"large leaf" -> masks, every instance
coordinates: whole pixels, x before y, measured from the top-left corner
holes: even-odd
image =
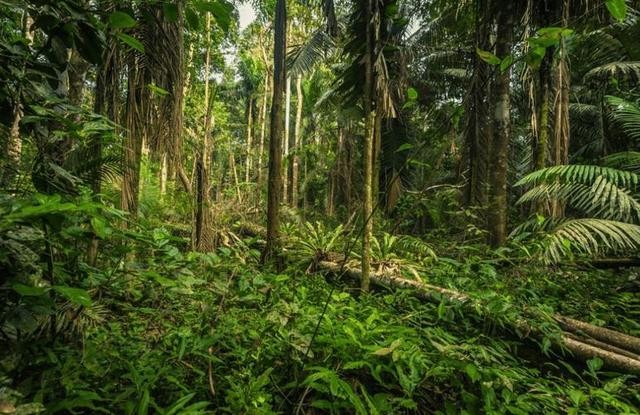
[[[92,302],[88,292],[82,289],[66,286],[53,286],[53,289],[61,295],[66,298],[70,301],[77,304],[87,307],[91,306]]]
[[[625,0],[606,0],[606,6],[609,11],[613,17],[619,21],[623,21],[626,17],[627,13],[627,6]]]
[[[491,65],[499,65],[502,61],[501,59],[492,53],[487,51],[476,48],[477,55],[485,62]]]
[[[137,21],[126,13],[119,11],[115,11],[109,15],[108,21],[111,27],[118,29],[131,28],[137,26]]]
[[[47,290],[43,287],[38,287],[30,286],[18,283],[12,285],[13,290],[22,296],[40,296],[45,294]]]
[[[131,36],[124,33],[118,33],[117,36],[120,40],[132,48],[142,53],[144,53],[145,49],[143,44],[138,40]]]
[[[208,12],[212,14],[218,25],[226,34],[229,30],[233,9],[233,5],[224,0],[217,0],[215,1],[196,1],[194,4],[195,8],[202,13]]]

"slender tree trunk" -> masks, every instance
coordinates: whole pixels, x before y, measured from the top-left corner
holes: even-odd
[[[127,130],[123,144],[123,168],[121,194],[121,209],[137,216],[140,176],[140,168],[142,149],[145,133],[145,127],[144,122],[148,98],[146,91],[147,79],[144,75],[144,71],[141,67],[140,61],[141,57],[136,53],[130,53],[128,68],[128,84],[126,114],[126,124]]]
[[[510,140],[510,70],[502,71],[496,70],[494,89],[495,110],[494,115],[494,131],[491,156],[492,162],[489,222],[489,241],[492,246],[500,246],[506,241],[507,231],[508,201],[507,182],[508,156]],[[501,4],[497,18],[496,56],[504,57],[510,54],[513,42],[513,27],[514,21],[512,1],[506,1]]]
[[[248,100],[247,131],[246,145],[247,144],[246,150],[245,171],[245,182],[249,183],[250,178],[251,174],[252,147],[253,129],[253,98],[249,96]]]
[[[283,202],[286,204],[289,200],[289,191],[288,187],[289,183],[289,167],[288,165],[290,130],[290,118],[291,96],[291,78],[287,76],[286,81],[285,116],[283,147],[284,167],[283,190]]]
[[[213,126],[213,111],[214,97],[210,96],[209,77],[205,76],[205,95],[207,108],[205,113],[201,148],[197,152],[195,163],[194,186],[193,190],[194,198],[194,223],[192,235],[192,249],[201,252],[208,252],[215,249],[215,236],[213,226],[213,218],[211,210],[210,183],[211,137],[210,137]],[[205,55],[205,72],[210,73],[211,33],[211,15],[207,12],[206,23],[206,29],[207,45]]]
[[[465,203],[470,206],[476,205],[486,207],[488,198],[487,185],[489,173],[488,163],[491,137],[491,123],[488,109],[489,89],[489,66],[474,54],[473,59],[473,76],[470,86],[471,90],[467,101],[465,114],[467,114],[465,135],[466,147],[466,155],[468,162],[467,185],[465,195]],[[492,19],[491,0],[476,0],[476,20],[475,45],[482,50],[490,50],[490,31]]]
[[[295,126],[293,151],[291,189],[291,205],[294,209],[298,207],[299,191],[298,187],[300,158],[299,156],[302,125],[303,98],[302,83],[302,76],[298,75],[296,82],[297,109],[296,112],[296,122]]]
[[[242,195],[241,191],[239,178],[237,166],[235,161],[235,157],[232,151],[229,151],[228,158],[230,167],[233,174],[234,183],[236,192],[236,200],[238,204],[242,204]]]
[[[22,142],[20,134],[20,125],[23,114],[23,106],[19,99],[15,103],[13,110],[13,119],[7,140],[5,152],[5,161],[2,166],[3,170],[0,174],[0,185],[4,188],[13,186],[19,170],[22,152]],[[30,46],[33,42],[34,34],[32,28],[34,21],[32,17],[25,13],[22,28],[24,37]]]
[[[270,131],[269,156],[269,170],[267,202],[267,235],[265,248],[262,255],[263,262],[275,257],[280,249],[279,232],[280,219],[279,212],[282,181],[282,134],[283,130],[282,107],[283,92],[286,76],[285,56],[286,50],[286,29],[287,13],[285,0],[277,0],[276,4],[274,28],[274,76]]]
[[[263,95],[260,119],[260,142],[258,154],[257,177],[257,188],[261,190],[263,171],[263,160],[265,139],[266,125],[266,120],[267,106],[269,91],[269,87],[270,79],[269,72],[267,69],[264,82],[264,91]]]
[[[374,68],[375,38],[373,17],[374,13],[374,0],[367,0],[365,17],[366,27],[366,49],[364,59],[365,80],[363,92],[365,125],[363,159],[364,173],[363,206],[363,214],[364,228],[362,246],[361,266],[362,270],[361,288],[364,292],[369,290],[370,284],[371,241],[373,229],[373,185],[375,141],[375,109],[371,107],[374,99]]]
[[[555,115],[554,123],[553,158],[554,165],[562,165],[568,163],[568,158],[570,130],[569,105],[570,75],[568,63],[566,43],[564,37],[560,41],[556,62],[554,82],[554,91],[555,95],[553,112]],[[555,218],[560,218],[564,216],[564,205],[559,201],[554,199],[552,202],[552,216]],[[569,10],[570,4],[569,0],[562,0],[562,26],[567,27],[569,23]]]

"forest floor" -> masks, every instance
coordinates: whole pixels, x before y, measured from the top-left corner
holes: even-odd
[[[326,231],[293,233],[287,249],[290,260],[285,271],[278,273],[259,265],[258,238],[235,238],[235,243],[209,254],[181,253],[180,240],[159,229],[140,234],[138,250],[107,269],[91,269],[90,290],[94,299],[92,307],[72,307],[58,315],[58,336],[51,341],[32,343],[17,362],[4,361],[25,401],[43,402],[49,413],[159,413],[306,414],[333,413],[381,414],[404,413],[629,413],[638,413],[640,389],[639,377],[608,371],[597,358],[578,364],[568,353],[551,346],[558,327],[543,316],[556,312],[640,336],[640,298],[632,285],[636,274],[574,269],[548,269],[533,265],[498,266],[479,248],[441,245],[426,259],[388,237],[381,238],[386,264],[401,264],[409,277],[465,292],[486,304],[475,313],[444,300],[439,304],[419,300],[408,290],[382,290],[362,295],[345,282],[329,280],[322,273],[308,272],[312,261],[309,252],[330,239]],[[508,322],[522,317],[525,308],[528,316],[538,313],[548,335],[539,341],[511,331]]]

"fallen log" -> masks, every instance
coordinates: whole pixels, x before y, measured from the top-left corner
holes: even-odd
[[[608,329],[604,329],[586,323],[560,316],[556,316],[564,326],[576,331],[572,333],[563,332],[559,338],[559,345],[573,353],[574,357],[584,360],[598,357],[610,368],[630,373],[640,373],[640,355],[635,353],[635,345],[640,339]],[[467,303],[472,299],[469,295],[453,290],[440,287],[386,273],[374,273],[370,275],[372,285],[388,288],[411,288],[415,295],[432,302],[439,302],[444,298],[450,301],[461,303]],[[360,280],[361,274],[360,269],[330,261],[319,261],[317,265],[319,269],[336,275],[343,274],[352,279]],[[527,333],[540,334],[527,321],[519,321],[516,325],[519,331]],[[579,335],[583,333],[593,337],[590,333],[600,336],[595,339],[583,338]],[[602,337],[605,332],[611,336],[606,339]],[[613,337],[617,340],[611,343],[606,342]],[[600,330],[593,330],[594,326]]]
[[[554,318],[564,330],[600,341],[627,350],[636,354],[640,354],[640,338],[635,337],[628,335],[609,329],[592,325],[581,321],[555,314]]]

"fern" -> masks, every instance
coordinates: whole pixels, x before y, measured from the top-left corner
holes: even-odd
[[[621,98],[612,96],[607,96],[607,102],[611,105],[612,109],[610,116],[613,121],[621,126],[623,130],[627,135],[635,140],[640,141],[640,107]]]
[[[597,256],[607,253],[616,253],[628,250],[634,250],[640,247],[640,226],[623,222],[600,219],[574,219],[562,223],[549,234],[549,243],[546,248],[546,258],[548,262],[557,262],[563,257],[573,252],[590,256]]]
[[[637,198],[638,175],[630,171],[606,166],[584,165],[561,165],[547,168],[531,173],[518,182],[519,186],[529,185],[534,186],[520,198],[518,203],[539,203],[555,200],[583,213],[587,218],[572,219],[558,223],[553,220],[544,219],[529,223],[517,228],[512,235],[534,232],[546,233],[548,240],[544,250],[545,258],[548,262],[557,262],[563,257],[573,253],[592,256],[638,249],[640,245],[640,226],[636,225],[640,220],[640,203]],[[621,165],[633,158],[638,159],[638,155],[622,154],[611,156],[605,160],[612,165]]]
[[[635,188],[639,182],[640,176],[632,172],[608,167],[592,165],[559,165],[538,170],[529,174],[516,183],[516,186],[534,185],[535,186],[545,183],[550,183],[555,181],[591,185],[596,178],[601,176],[616,186],[628,188]]]

